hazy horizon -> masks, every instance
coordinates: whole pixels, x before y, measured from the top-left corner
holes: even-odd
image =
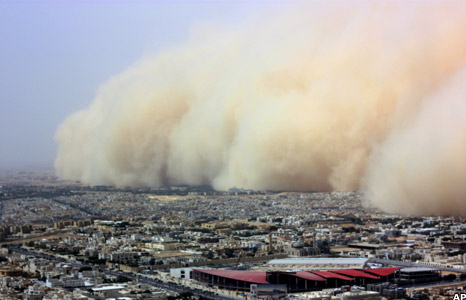
[[[0,111],[0,169],[52,169],[57,151],[54,135],[59,124],[72,112],[87,107],[97,94],[101,85],[115,74],[121,72],[140,59],[177,44],[186,39],[195,24],[220,20],[240,23],[258,10],[258,2],[216,1],[179,1],[0,1],[0,30],[2,53],[0,57],[0,96],[2,107]]]

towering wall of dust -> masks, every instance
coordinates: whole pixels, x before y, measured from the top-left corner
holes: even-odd
[[[372,1],[353,4],[305,4],[266,14],[255,23],[235,29],[197,30],[184,44],[139,62],[103,85],[91,106],[68,117],[57,131],[58,154],[55,167],[59,176],[92,184],[109,184],[121,186],[156,186],[172,184],[210,184],[219,190],[235,186],[254,189],[319,190],[323,191],[365,189],[370,202],[379,208],[395,213],[466,215],[466,2],[376,2]]]

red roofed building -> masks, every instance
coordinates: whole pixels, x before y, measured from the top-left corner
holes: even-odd
[[[332,270],[331,272],[354,278],[357,285],[361,285],[364,286],[369,283],[372,283],[380,281],[380,277],[355,269],[346,269],[342,270]]]
[[[300,292],[314,290],[318,290],[326,287],[326,279],[322,277],[312,273],[304,271],[298,272],[267,272],[267,280],[272,284],[286,284],[289,292]]]
[[[294,276],[302,278],[307,280],[318,281],[325,281],[325,278],[322,277],[310,272],[304,271],[306,272],[297,272],[294,274],[293,274]]]
[[[322,277],[326,280],[325,283],[325,288],[333,288],[349,284],[354,284],[354,279],[350,277],[335,273],[327,271],[308,271],[310,272],[317,275]]]
[[[335,273],[327,271],[308,271],[327,279],[339,279],[347,281],[351,281],[354,280],[353,278],[345,276]]]
[[[266,285],[272,284],[287,285],[288,292],[299,292],[325,289],[338,287],[350,284],[355,284],[364,286],[369,283],[375,283],[389,281],[394,278],[396,272],[400,268],[382,268],[378,269],[349,269],[325,271],[308,271],[290,272],[272,271],[268,272],[213,269],[193,269],[193,273],[192,278],[198,281],[203,282],[211,286],[216,286],[222,289],[236,290],[241,291],[249,291],[251,284]]]
[[[217,286],[220,288],[237,290],[241,290],[250,291],[250,284],[270,284],[266,279],[267,275],[267,272],[244,271],[230,270],[206,269],[193,269],[193,277],[195,280],[207,283],[213,286]]]

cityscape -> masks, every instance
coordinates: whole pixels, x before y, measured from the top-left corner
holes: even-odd
[[[222,193],[206,186],[194,187],[183,186],[164,188],[116,188],[108,186],[87,186],[72,182],[61,182],[51,172],[4,172],[1,177],[0,192],[2,206],[1,241],[1,299],[165,299],[169,297],[192,297],[215,299],[281,298],[291,295],[297,299],[354,299],[381,297],[392,299],[422,299],[426,297],[449,299],[466,285],[466,223],[463,217],[408,217],[383,213],[376,209],[363,206],[361,192],[299,192],[255,191],[233,188]],[[269,285],[276,291],[271,294]]]

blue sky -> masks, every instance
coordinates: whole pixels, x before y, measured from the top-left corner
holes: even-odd
[[[53,138],[57,126],[72,112],[84,108],[91,103],[99,86],[111,76],[120,72],[142,57],[152,55],[163,49],[181,43],[186,39],[193,24],[208,21],[236,24],[244,22],[264,8],[265,2],[237,1],[6,1],[0,1],[0,168],[51,168],[56,154],[56,145]]]

